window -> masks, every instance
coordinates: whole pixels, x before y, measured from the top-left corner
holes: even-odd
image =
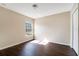
[[[31,23],[27,23],[26,21],[25,26],[26,34],[31,35],[32,29],[32,24]]]

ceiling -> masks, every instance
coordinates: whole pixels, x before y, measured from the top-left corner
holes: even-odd
[[[59,13],[63,12],[70,11],[73,5],[72,3],[35,3],[37,5],[37,8],[33,8],[33,6],[32,6],[34,3],[4,3],[6,4],[3,3],[1,4],[0,5],[2,5],[2,6],[14,11],[22,14],[26,16],[34,18],[38,18],[50,15]]]

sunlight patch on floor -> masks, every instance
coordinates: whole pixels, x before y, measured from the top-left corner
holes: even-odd
[[[48,44],[49,41],[45,38],[44,40],[36,40],[31,42],[31,43],[35,43],[39,44],[44,45]]]

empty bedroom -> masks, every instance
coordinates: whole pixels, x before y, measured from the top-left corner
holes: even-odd
[[[78,49],[79,45],[78,30],[78,24],[79,26],[78,21],[79,23],[78,19],[79,19],[78,15],[79,11],[78,10],[79,6],[78,8],[78,3],[0,3],[0,56],[78,56],[79,54],[79,47]]]

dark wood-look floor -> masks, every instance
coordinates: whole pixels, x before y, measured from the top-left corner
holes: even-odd
[[[73,49],[68,46],[58,44],[54,43],[48,43],[47,45],[43,45],[35,43],[33,43],[27,42],[29,43],[24,43],[11,47],[0,51],[0,56],[76,56],[77,55]]]

